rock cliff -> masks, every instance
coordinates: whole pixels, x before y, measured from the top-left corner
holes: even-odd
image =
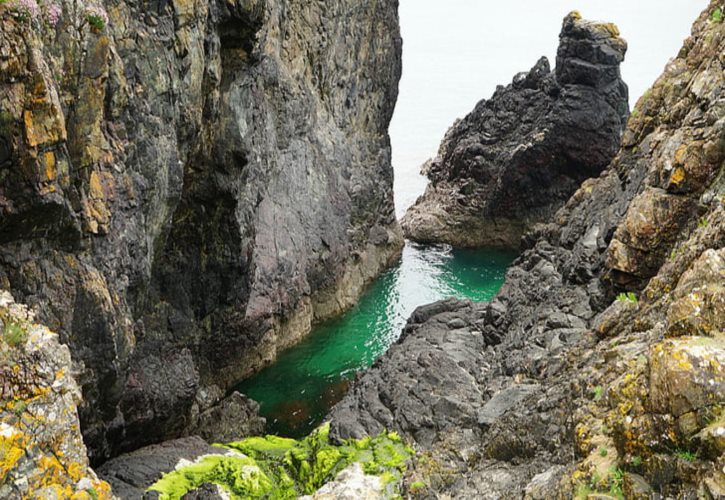
[[[99,480],[89,466],[79,427],[77,405],[81,398],[80,390],[73,377],[74,369],[68,348],[60,344],[57,336],[45,327],[35,323],[33,314],[26,307],[16,304],[9,293],[0,290],[0,499],[31,498],[89,500],[109,500],[113,498],[109,484]]]
[[[619,153],[600,176],[586,181],[549,223],[538,226],[524,238],[525,251],[509,271],[501,292],[489,303],[476,304],[452,300],[419,308],[412,316],[399,343],[354,385],[349,395],[332,411],[332,430],[338,437],[361,436],[384,428],[397,430],[416,442],[423,452],[409,481],[410,495],[446,494],[462,498],[594,498],[653,498],[656,493],[668,498],[725,498],[725,423],[725,159],[725,31],[719,1],[713,1],[694,24],[692,34],[650,90],[639,101],[628,122]]]
[[[311,324],[350,307],[366,283],[398,255],[403,241],[394,214],[388,126],[397,96],[401,51],[396,0],[362,3],[352,0],[301,2],[269,0],[138,2],[0,0],[0,286],[34,308],[83,366],[79,379],[84,394],[79,416],[93,462],[141,445],[181,435],[217,403],[231,384],[259,369],[309,331]]]
[[[406,237],[419,242],[447,243],[460,247],[501,246],[518,249],[522,235],[537,223],[549,220],[585,179],[598,175],[617,152],[628,113],[628,89],[620,76],[619,65],[623,61],[627,46],[614,25],[585,21],[575,11],[565,18],[561,32],[555,71],[551,71],[547,59],[542,57],[528,73],[519,73],[508,87],[499,86],[491,99],[481,101],[469,115],[455,123],[446,134],[436,158],[423,165],[423,172],[431,180],[425,193],[407,212],[401,223]]]

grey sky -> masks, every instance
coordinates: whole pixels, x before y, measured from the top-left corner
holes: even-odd
[[[622,71],[624,79],[630,86],[631,105],[652,84],[670,58],[675,56],[695,19],[708,4],[706,0],[517,0],[502,1],[482,0],[400,0],[400,15],[404,41],[403,72],[398,103],[391,127],[393,146],[393,161],[396,171],[396,194],[399,214],[406,209],[422,191],[426,181],[417,175],[420,164],[435,154],[442,136],[455,119],[468,113],[479,99],[490,97],[497,84],[507,84],[517,72],[528,70],[541,55],[546,55],[553,65],[562,19],[571,10],[579,10],[585,18],[615,22],[630,46]]]

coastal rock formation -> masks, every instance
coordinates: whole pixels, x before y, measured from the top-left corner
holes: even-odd
[[[160,444],[146,447],[110,460],[98,468],[98,472],[112,487],[114,493],[122,499],[147,499],[158,498],[158,494],[153,492],[146,493],[146,490],[166,473],[173,471],[178,463],[192,463],[201,457],[210,456],[229,456],[233,454],[229,450],[211,446],[199,437],[188,437],[165,442]],[[216,488],[207,496],[198,498],[224,498],[216,495]]]
[[[424,243],[446,243],[461,247],[500,246],[518,249],[522,235],[537,223],[549,220],[586,178],[597,176],[616,154],[628,114],[628,90],[620,75],[619,65],[623,61],[627,46],[614,25],[585,21],[574,11],[564,19],[554,72],[545,56],[527,73],[519,73],[508,87],[499,86],[490,100],[482,100],[469,115],[455,123],[448,131],[435,158],[424,165],[423,172],[430,180],[425,193],[406,213],[401,225],[407,238]]]
[[[352,0],[301,2],[267,0],[139,2],[62,1],[9,1],[0,3],[0,285],[33,308],[82,364],[79,380],[84,395],[79,418],[94,463],[142,445],[176,437],[199,425],[199,417],[219,403],[232,384],[259,369],[308,332],[312,323],[337,314],[354,303],[365,285],[399,255],[403,239],[394,215],[388,126],[397,96],[401,53],[396,0],[362,3]]]
[[[354,384],[348,396],[332,410],[332,433],[340,438],[373,434],[382,428],[397,430],[417,444],[423,452],[408,480],[410,496],[440,494],[463,498],[568,498],[599,494],[598,498],[651,498],[654,493],[670,498],[721,498],[725,495],[724,448],[725,371],[725,96],[725,30],[718,1],[713,1],[695,23],[691,35],[654,85],[639,101],[628,122],[621,150],[600,176],[586,181],[549,223],[540,225],[524,238],[525,250],[509,271],[501,291],[489,304],[475,304],[452,300],[419,308],[412,316],[399,343]]]
[[[26,307],[16,303],[8,292],[0,290],[0,499],[27,498],[93,500],[108,500],[113,498],[109,484],[101,481],[90,468],[79,426],[77,406],[81,398],[80,390],[73,377],[74,369],[68,348],[59,343],[57,335],[34,322],[34,315]]]

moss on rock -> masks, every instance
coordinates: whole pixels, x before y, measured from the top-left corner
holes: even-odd
[[[208,483],[218,485],[233,498],[256,498],[287,499],[313,493],[329,482],[350,465],[356,463],[361,465],[366,474],[380,476],[390,497],[395,494],[401,478],[414,451],[403,442],[397,434],[386,432],[374,437],[346,441],[338,445],[331,443],[329,436],[329,424],[325,424],[300,441],[275,436],[255,437],[221,446],[229,449],[233,454],[227,456],[219,455],[202,457],[194,463],[182,464],[176,470],[165,475],[148,490],[160,493],[162,500],[178,499],[188,492]]]

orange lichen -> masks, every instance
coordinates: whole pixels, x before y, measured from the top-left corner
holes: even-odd
[[[52,151],[48,151],[44,153],[45,173],[45,178],[44,180],[49,182],[55,180],[57,176],[57,172],[55,155]]]
[[[685,169],[681,167],[677,167],[672,174],[670,178],[670,184],[673,186],[678,186],[682,184],[686,177]]]

